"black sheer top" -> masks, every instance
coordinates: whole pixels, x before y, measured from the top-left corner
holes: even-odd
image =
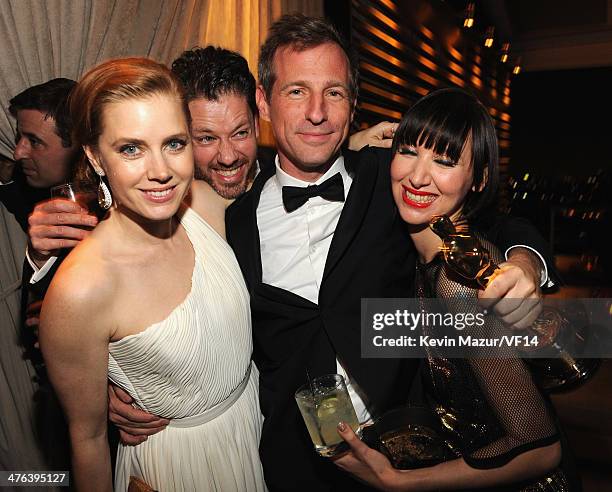
[[[542,394],[536,386],[526,365],[521,358],[493,359],[489,358],[452,359],[443,357],[431,347],[428,348],[423,380],[425,399],[434,410],[465,461],[473,468],[485,469],[503,466],[519,454],[528,450],[552,444],[559,439],[553,414]],[[417,265],[416,287],[417,297],[446,299],[451,298],[477,298],[477,285],[457,275],[446,266],[439,254],[431,263]],[[508,332],[502,321],[492,316],[488,316],[481,333]],[[477,236],[497,264],[505,261],[498,249],[482,237]]]

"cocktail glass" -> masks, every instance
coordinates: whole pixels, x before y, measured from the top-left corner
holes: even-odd
[[[295,398],[315,448],[321,456],[330,457],[344,451],[346,447],[341,445],[345,443],[337,431],[337,425],[341,422],[347,423],[359,436],[361,431],[355,410],[349,396],[343,376],[336,374],[332,374],[315,378],[297,390]]]

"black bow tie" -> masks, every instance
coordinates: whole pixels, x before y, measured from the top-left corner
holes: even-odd
[[[342,177],[339,172],[319,185],[312,185],[305,187],[282,186],[282,197],[284,206],[287,212],[290,213],[304,205],[309,199],[316,196],[320,196],[329,201],[336,201],[345,202],[344,190]]]

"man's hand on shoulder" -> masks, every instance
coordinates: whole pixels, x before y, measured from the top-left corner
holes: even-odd
[[[358,151],[366,146],[377,147],[390,148],[392,144],[394,133],[397,128],[398,124],[384,121],[364,130],[362,130],[350,136],[348,146],[349,150]]]
[[[485,307],[492,307],[497,315],[508,325],[515,329],[526,329],[534,322],[541,310],[541,292],[539,286],[541,275],[541,263],[538,257],[527,249],[518,247],[512,250],[509,261],[500,264],[500,272],[492,280],[484,291],[479,291],[480,303]]]
[[[71,248],[75,246],[91,232],[81,227],[96,227],[98,219],[77,203],[64,199],[57,198],[38,203],[29,218],[29,229],[28,233],[30,244],[29,255],[38,266],[42,266],[49,257],[56,256],[59,250],[66,248]]]

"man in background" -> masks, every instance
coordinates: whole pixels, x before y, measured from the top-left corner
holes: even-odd
[[[76,145],[72,142],[70,122],[68,111],[68,97],[76,82],[63,78],[57,78],[24,90],[10,100],[9,112],[16,119],[17,129],[15,140],[14,161],[3,157],[0,163],[0,200],[15,217],[24,231],[28,231],[27,220],[36,203],[49,198],[49,190],[54,186],[67,182],[70,178],[79,153]],[[34,415],[29,420],[36,427],[32,429],[48,469],[66,469],[69,462],[69,452],[61,410],[45,378],[40,353],[36,348],[35,328],[38,323],[38,311],[52,275],[59,262],[51,262],[43,272],[38,271],[36,251],[30,247],[23,265],[21,299],[21,322],[28,326],[21,328],[19,344],[14,344],[14,350],[25,351],[25,357],[31,361],[39,377],[36,392],[32,397]],[[24,460],[35,459],[32,450],[24,456]],[[76,235],[80,238],[85,237],[86,231],[79,229]],[[6,429],[18,429],[17,425],[11,425],[9,421]],[[36,282],[37,276],[46,277],[44,281]],[[30,413],[29,407],[20,409],[21,412]]]
[[[16,119],[17,129],[15,140],[16,146],[13,153],[14,163],[5,157],[0,164],[0,199],[10,212],[14,214],[23,229],[27,232],[27,217],[39,199],[49,198],[49,188],[63,183],[68,179],[77,153],[76,147],[71,140],[67,100],[75,81],[63,78],[56,78],[44,83],[30,87],[12,98],[9,103],[9,112]]]

